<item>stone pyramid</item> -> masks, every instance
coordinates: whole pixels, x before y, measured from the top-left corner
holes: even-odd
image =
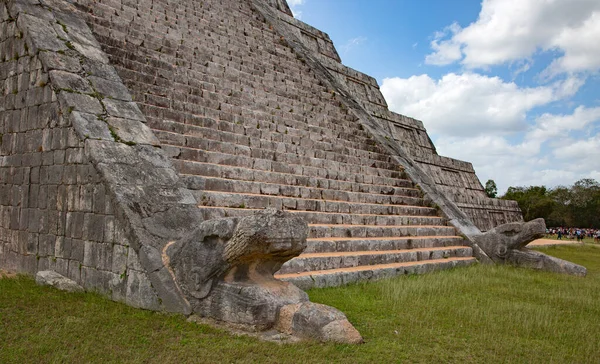
[[[310,225],[306,251],[282,267],[276,276],[306,289],[472,264],[479,254],[464,236],[508,222],[523,220],[515,202],[487,198],[471,164],[438,155],[421,121],[390,112],[374,78],[343,65],[328,35],[294,18],[283,0],[6,0],[0,2],[0,115],[1,123],[0,268],[29,273],[52,269],[82,285],[138,307],[182,311],[182,297],[165,262],[164,246],[183,237],[203,220],[246,216],[264,208],[282,209],[302,218]]]

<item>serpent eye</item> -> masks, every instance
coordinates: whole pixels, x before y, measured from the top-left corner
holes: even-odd
[[[501,245],[496,248],[496,255],[502,258],[504,258],[506,255],[508,251],[508,249],[505,245]]]

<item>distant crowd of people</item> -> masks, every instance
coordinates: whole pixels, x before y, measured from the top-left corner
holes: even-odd
[[[566,239],[575,239],[578,241],[583,241],[584,237],[593,238],[595,243],[600,243],[600,229],[573,228],[557,227],[559,228],[551,228],[547,229],[546,233],[552,236],[556,235],[559,240]]]

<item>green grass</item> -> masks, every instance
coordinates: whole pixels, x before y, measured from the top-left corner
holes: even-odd
[[[281,344],[262,342],[254,338],[232,336],[223,331],[186,322],[183,317],[139,310],[115,303],[93,294],[69,294],[46,287],[37,287],[30,278],[0,279],[0,363],[53,362],[104,362],[175,363],[188,362],[211,363],[241,362],[280,363],[325,363],[452,362],[595,363],[600,356],[600,246],[559,246],[539,249],[547,253],[585,265],[589,269],[586,279],[502,266],[476,266],[418,276],[401,277],[374,283],[309,291],[312,300],[334,306],[344,311],[363,336],[367,343],[357,346],[313,343]]]

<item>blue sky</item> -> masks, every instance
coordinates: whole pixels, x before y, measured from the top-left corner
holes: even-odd
[[[439,154],[472,162],[483,184],[488,179],[494,179],[502,193],[510,186],[545,185],[549,187],[569,185],[582,178],[600,179],[600,0],[422,0],[287,0],[296,16],[301,20],[329,34],[345,64],[376,78],[392,110],[423,121],[438,150]]]

